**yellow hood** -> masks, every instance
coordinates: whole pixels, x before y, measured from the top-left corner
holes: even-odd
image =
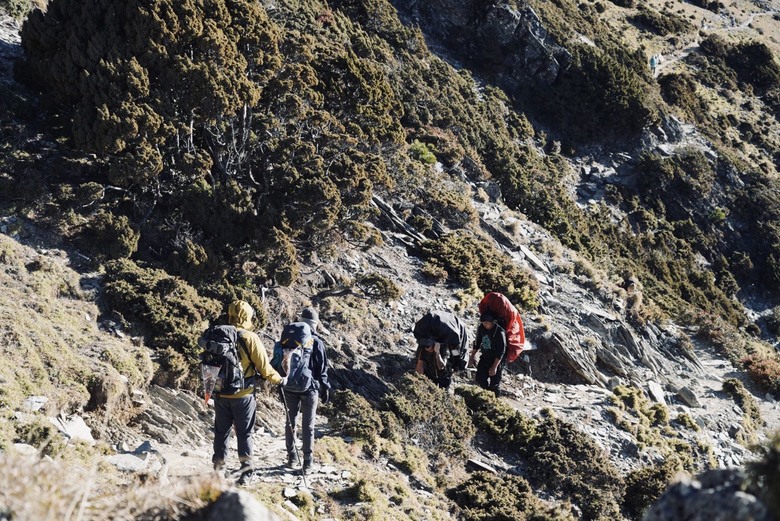
[[[253,327],[253,320],[255,313],[250,304],[243,300],[239,300],[231,303],[228,308],[228,320],[230,324],[243,329],[251,330]]]

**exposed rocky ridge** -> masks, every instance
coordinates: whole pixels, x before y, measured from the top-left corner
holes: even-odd
[[[457,49],[461,60],[479,65],[482,70],[495,74],[501,84],[513,92],[526,84],[549,85],[556,79],[560,70],[568,65],[572,56],[565,49],[551,38],[538,16],[528,5],[517,10],[507,5],[470,1],[438,0],[434,1],[396,0],[395,6],[423,28],[429,36],[445,45],[449,49]]]

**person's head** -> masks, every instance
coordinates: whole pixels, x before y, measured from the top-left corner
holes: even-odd
[[[228,305],[228,322],[232,325],[245,329],[252,329],[255,316],[255,311],[248,302],[241,300],[237,300]]]
[[[418,345],[427,350],[431,350],[434,348],[434,344],[435,344],[434,340],[430,338],[425,338],[418,340]]]
[[[480,322],[483,327],[488,330],[492,329],[494,325],[496,320],[494,315],[488,312],[485,312],[480,315]]]
[[[300,320],[308,324],[311,328],[312,332],[317,333],[318,329],[323,333],[328,334],[329,332],[321,323],[319,319],[319,313],[315,308],[311,307],[305,307],[300,314]]]

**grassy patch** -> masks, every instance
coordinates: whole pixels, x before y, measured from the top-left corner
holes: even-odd
[[[670,425],[670,415],[665,405],[653,403],[645,397],[641,388],[619,386],[614,389],[610,399],[614,405],[610,410],[610,415],[614,424],[634,437],[640,449],[652,447],[659,451],[678,468],[694,472],[710,466],[710,450],[682,435]]]

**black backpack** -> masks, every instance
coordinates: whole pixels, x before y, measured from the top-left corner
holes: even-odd
[[[208,328],[203,334],[199,343],[205,348],[204,352],[200,356],[201,364],[220,367],[214,386],[214,392],[215,396],[224,395],[231,395],[252,386],[254,382],[254,377],[248,378],[242,369],[238,349],[239,344],[246,355],[247,359],[251,359],[245,344],[236,327],[228,325],[216,325]],[[252,366],[250,362],[247,371]]]
[[[432,339],[442,345],[440,353],[448,368],[454,371],[459,371],[466,368],[468,357],[468,332],[466,327],[458,317],[446,311],[430,311],[414,324],[413,334],[417,340],[426,339]]]

